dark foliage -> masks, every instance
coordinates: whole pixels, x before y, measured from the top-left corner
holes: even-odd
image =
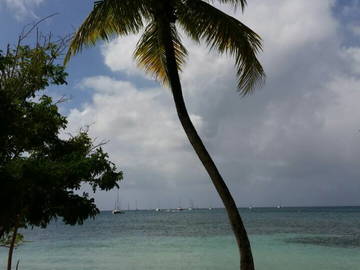
[[[94,189],[109,190],[117,186],[117,181],[122,180],[122,172],[118,171],[115,165],[109,161],[108,156],[100,147],[95,146],[85,131],[66,139],[58,135],[67,125],[67,119],[58,112],[57,104],[48,96],[38,93],[51,85],[66,85],[66,73],[63,66],[56,63],[56,59],[61,55],[61,46],[46,39],[43,43],[34,47],[18,45],[13,49],[8,47],[5,51],[0,51],[0,236],[14,227],[40,226],[44,227],[53,219],[60,217],[68,224],[80,224],[86,219],[94,216],[99,212],[92,198],[85,194],[80,195],[74,192],[84,183],[88,184]]]

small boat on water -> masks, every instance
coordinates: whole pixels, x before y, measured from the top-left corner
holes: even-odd
[[[125,212],[119,209],[114,209],[112,212],[112,214],[124,214]]]
[[[115,203],[115,207],[113,211],[112,209],[112,214],[123,214],[126,212],[121,210],[120,210],[119,195],[119,189],[118,187],[117,198],[117,199]]]
[[[190,201],[190,204],[187,210],[190,211],[192,211],[194,208],[194,204],[192,198]]]

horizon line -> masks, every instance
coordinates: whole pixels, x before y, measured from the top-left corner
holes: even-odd
[[[236,207],[239,209],[246,209],[253,208],[251,209],[258,208],[273,208],[277,209],[286,208],[345,208],[356,207],[360,207],[360,203],[359,205],[324,205],[304,206],[285,206],[281,205],[269,206],[251,206],[247,207],[241,206],[243,207]],[[225,207],[192,207],[192,210],[201,209],[225,209]],[[141,208],[137,209],[123,209],[123,211],[134,211],[141,210],[139,211],[148,210],[153,210],[158,209],[156,208]],[[114,209],[100,209],[100,212],[112,211]],[[177,208],[157,208],[163,210],[168,209],[175,209]],[[187,210],[188,210],[188,207],[184,207],[186,208],[181,208]]]

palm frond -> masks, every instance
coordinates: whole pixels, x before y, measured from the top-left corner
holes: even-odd
[[[236,19],[226,14],[207,3],[201,0],[186,0],[182,2],[178,2],[177,9],[178,22],[183,26],[184,30],[196,41],[204,40],[211,49],[216,49],[221,53],[227,53],[235,57],[235,64],[237,68],[238,82],[238,87],[241,94],[246,95],[250,93],[259,84],[263,83],[265,76],[264,70],[255,55],[262,49],[261,42],[261,38],[249,28]]]
[[[247,0],[207,0],[207,2],[212,2],[212,3],[216,2],[220,2],[222,4],[228,4],[232,5],[235,9],[239,6],[241,7],[242,11],[244,11],[245,7],[247,4]]]
[[[147,72],[155,76],[156,79],[160,80],[163,84],[168,85],[169,83],[168,73],[166,67],[166,61],[165,48],[163,42],[162,44],[161,31],[162,31],[161,26],[157,22],[153,21],[146,28],[144,33],[138,42],[134,54],[134,56],[137,62],[138,66],[142,68]],[[181,71],[181,68],[185,61],[187,54],[186,48],[182,45],[181,40],[178,34],[174,25],[170,25],[171,29],[171,35],[174,47],[177,66],[178,70]]]
[[[70,57],[74,55],[83,49],[83,47],[93,46],[99,40],[108,40],[113,35],[126,35],[132,33],[137,33],[143,26],[143,19],[150,18],[149,6],[145,5],[149,2],[142,0],[103,0],[99,1],[96,1],[93,9],[77,31],[72,39],[65,59],[65,63],[69,61]]]

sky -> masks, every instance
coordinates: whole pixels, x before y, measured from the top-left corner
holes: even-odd
[[[217,6],[246,24],[263,38],[263,51],[258,55],[267,75],[265,85],[255,91],[253,95],[241,98],[236,90],[236,79],[233,59],[210,50],[203,44],[194,43],[182,33],[182,38],[189,52],[181,77],[185,100],[193,122],[240,207],[257,206],[301,206],[360,205],[360,18],[360,1],[249,0],[244,13],[231,11],[229,6]],[[69,74],[67,86],[49,88],[48,92],[55,97],[65,95],[71,99],[60,107],[61,112],[67,115],[69,122],[67,132],[75,133],[83,126],[90,125],[90,135],[100,141],[109,141],[104,147],[111,159],[124,173],[124,179],[119,186],[122,208],[143,208],[198,207],[222,207],[221,202],[206,173],[188,142],[177,118],[170,90],[163,87],[137,67],[131,56],[138,36],[115,38],[108,43],[99,42],[97,46],[86,50],[72,59],[67,68]],[[0,43],[3,49],[7,43],[15,43],[17,36],[25,25],[55,13],[59,13],[40,25],[41,31],[61,35],[72,33],[92,9],[93,1],[47,0],[0,0]],[[98,192],[94,195],[99,209],[112,209],[116,196],[116,190],[109,192]]]

